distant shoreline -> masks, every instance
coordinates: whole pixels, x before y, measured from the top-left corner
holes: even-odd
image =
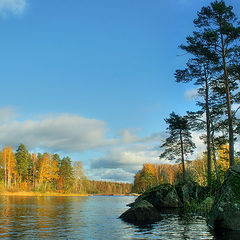
[[[43,193],[39,192],[2,192],[1,191],[0,196],[58,196],[62,197],[83,196],[138,196],[138,194],[82,194],[66,193],[48,192]]]
[[[2,192],[1,191],[0,196],[88,196],[88,194],[81,194],[65,193],[49,192],[43,192],[45,193],[39,192]]]

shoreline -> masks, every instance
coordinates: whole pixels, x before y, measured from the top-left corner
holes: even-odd
[[[43,192],[45,193],[41,192],[2,192],[1,191],[0,196],[62,196],[60,197],[65,196],[88,196],[88,194],[81,194],[65,193],[49,192]]]
[[[71,193],[66,193],[48,192],[43,192],[45,193],[39,192],[0,192],[0,197],[3,196],[53,196],[66,197],[70,197],[77,196],[75,197],[82,196],[80,197],[93,196],[139,196],[136,194],[89,194]]]

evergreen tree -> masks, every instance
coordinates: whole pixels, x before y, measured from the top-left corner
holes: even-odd
[[[68,191],[72,189],[74,179],[73,168],[71,163],[71,159],[68,157],[64,157],[61,161],[59,172],[60,177],[63,187],[64,191]]]
[[[166,158],[166,159],[179,161],[180,160],[182,164],[182,168],[183,180],[184,182],[186,180],[185,161],[185,156],[192,153],[195,147],[195,144],[193,143],[187,118],[185,116],[183,117],[178,115],[173,112],[172,111],[169,118],[165,119],[166,123],[168,124],[168,128],[167,128],[170,136],[169,136],[161,146],[161,148],[164,148],[164,152],[160,155],[160,158]]]
[[[30,164],[30,160],[31,156],[27,149],[26,148],[24,144],[20,144],[15,154],[16,162],[17,172],[18,170],[20,185],[22,181],[26,180],[27,177],[29,172]]]
[[[235,77],[239,70],[239,61],[234,61],[237,57],[239,46],[239,42],[236,41],[240,39],[240,26],[235,15],[232,10],[232,6],[226,6],[225,1],[214,1],[207,7],[203,7],[199,13],[198,11],[198,18],[194,20],[195,26],[201,31],[203,35],[205,40],[209,42],[209,50],[213,52],[218,55],[219,59],[218,63],[215,64],[215,68],[218,72],[218,78],[220,85],[222,80],[224,84],[224,91],[225,95],[228,120],[229,152],[229,157],[231,166],[235,164],[234,157],[234,121],[232,109],[232,104],[234,92],[233,90],[233,86],[235,91],[238,87],[237,81],[240,79]]]
[[[195,130],[199,130],[206,129],[207,156],[208,174],[208,185],[211,185],[211,122],[210,101],[211,91],[210,87],[214,76],[214,63],[217,63],[219,59],[217,55],[209,49],[209,43],[205,40],[203,35],[199,32],[194,32],[192,36],[187,37],[187,45],[182,45],[179,47],[194,56],[188,60],[187,64],[187,68],[183,70],[176,70],[175,77],[177,82],[182,82],[186,83],[194,81],[194,84],[198,86],[198,94],[202,100],[197,101],[197,105],[201,107],[200,111],[194,112],[190,112],[189,115],[191,120],[191,124]],[[204,125],[202,119],[204,116],[205,114],[205,118]]]

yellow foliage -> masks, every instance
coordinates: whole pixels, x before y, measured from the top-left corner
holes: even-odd
[[[5,177],[4,182],[5,180],[5,186],[8,185],[8,187],[11,187],[11,184],[14,178],[16,178],[16,161],[14,152],[12,147],[8,147],[6,146],[2,149],[1,153],[2,163],[4,171]]]
[[[230,166],[229,155],[229,145],[227,144],[223,145],[222,144],[221,148],[218,149],[217,154],[217,163],[220,170],[224,171],[224,172],[228,170]]]
[[[54,179],[57,179],[58,177],[58,173],[57,175],[58,170],[59,170],[57,161],[53,160],[53,156],[51,154],[47,153],[45,153],[41,162],[40,163],[39,174],[38,176],[40,185],[42,183],[44,183],[49,182]]]

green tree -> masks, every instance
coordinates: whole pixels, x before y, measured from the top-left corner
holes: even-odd
[[[182,173],[183,181],[187,180],[186,179],[185,162],[185,156],[189,154],[193,153],[194,148],[196,147],[194,143],[193,144],[187,118],[185,116],[183,117],[172,112],[169,118],[165,119],[165,120],[168,125],[168,132],[170,136],[169,136],[161,146],[164,150],[164,151],[160,156],[160,158],[165,158],[171,160],[181,161],[182,167]]]
[[[213,63],[217,63],[219,59],[217,55],[209,49],[209,43],[205,40],[203,35],[199,32],[194,32],[192,36],[187,37],[187,45],[181,45],[180,48],[193,56],[188,60],[187,64],[187,68],[183,70],[176,70],[175,77],[177,82],[182,82],[186,83],[194,81],[194,84],[198,86],[198,94],[201,100],[197,100],[197,105],[201,107],[200,111],[194,112],[190,112],[189,115],[191,120],[191,124],[195,130],[201,130],[205,127],[206,131],[207,154],[208,176],[208,185],[211,185],[211,125],[210,98],[211,91],[210,87],[215,73]],[[205,117],[205,121],[202,121],[203,117]]]
[[[29,172],[30,162],[31,156],[24,144],[20,144],[17,150],[16,151],[15,155],[16,161],[16,165],[19,176],[19,183],[21,184],[22,181],[26,180],[27,177]]]
[[[235,164],[234,157],[234,122],[232,108],[233,94],[234,96],[233,89],[231,92],[231,85],[235,87],[235,91],[238,86],[235,82],[240,80],[233,73],[238,73],[239,65],[239,61],[233,61],[236,57],[239,47],[236,41],[240,39],[240,26],[235,15],[232,10],[232,6],[226,6],[225,1],[215,1],[210,4],[210,6],[204,7],[198,13],[198,17],[194,21],[195,26],[203,33],[205,39],[208,41],[210,50],[218,55],[219,59],[218,63],[215,66],[219,76],[219,81],[223,80],[226,103],[228,121],[229,153],[230,164],[231,166]]]
[[[73,185],[74,179],[73,167],[72,166],[70,157],[64,157],[61,161],[59,172],[60,176],[60,180],[62,184],[63,190],[65,191],[69,191],[71,190]]]

